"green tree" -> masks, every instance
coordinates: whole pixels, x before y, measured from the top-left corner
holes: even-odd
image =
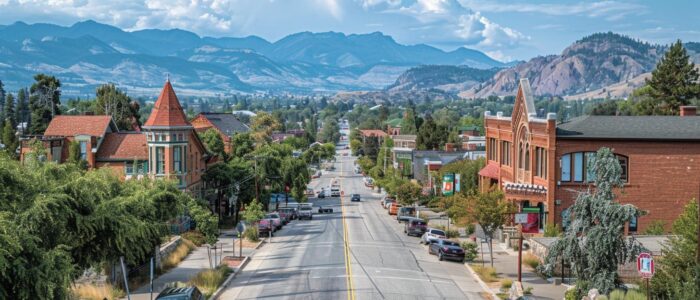
[[[285,185],[289,187],[292,195],[298,202],[305,202],[305,193],[307,185],[310,179],[310,177],[307,165],[304,161],[291,157],[285,157],[282,162],[282,179]]]
[[[416,124],[416,120],[415,111],[414,109],[409,107],[405,111],[402,119],[401,126],[401,133],[404,134],[415,134],[418,132]]]
[[[67,162],[77,164],[80,160],[80,146],[79,142],[74,140],[75,141],[70,141],[68,147],[68,153]]]
[[[15,101],[13,95],[9,92],[5,98],[4,110],[4,114],[3,114],[5,122],[9,122],[14,129],[17,125],[16,115],[15,108]]]
[[[585,293],[591,288],[596,288],[606,295],[621,283],[617,273],[618,266],[627,262],[632,262],[641,251],[641,245],[634,240],[627,239],[624,235],[623,229],[626,223],[640,216],[644,213],[631,204],[621,204],[615,200],[614,188],[623,188],[623,182],[620,177],[622,171],[618,160],[609,148],[601,148],[597,153],[595,159],[590,161],[588,167],[595,176],[595,190],[591,187],[588,191],[579,194],[573,206],[569,208],[573,219],[562,237],[553,243],[550,248],[544,265],[539,269],[549,275],[559,259],[571,262],[573,272],[577,278],[577,289],[579,293]]]
[[[445,127],[439,126],[435,123],[430,115],[427,115],[424,120],[418,132],[416,140],[416,145],[419,150],[438,150],[444,145],[447,140],[447,131]]]
[[[33,77],[35,81],[32,85],[30,89],[31,94],[30,101],[31,118],[30,123],[29,132],[33,134],[43,134],[52,118],[56,115],[60,115],[60,88],[61,84],[60,81],[53,76],[42,74],[38,74]]]
[[[700,83],[698,83],[699,74],[682,44],[679,39],[668,50],[652,72],[652,78],[645,81],[649,88],[647,90],[649,98],[643,100],[638,103],[638,112],[643,115],[661,114],[662,115],[678,115],[680,110],[680,106],[689,104],[692,99],[696,99],[700,97]]]
[[[364,139],[362,150],[363,150],[363,155],[374,161],[376,161],[377,158],[379,153],[379,138],[375,136],[369,136]]]
[[[27,97],[28,93],[25,88],[21,88],[18,92],[17,95],[16,118],[17,123],[28,122],[29,118],[28,113],[29,110]]]
[[[250,129],[251,129],[251,136],[255,142],[255,148],[261,147],[271,142],[272,133],[277,130],[281,129],[281,122],[271,114],[266,112],[257,112],[256,116],[252,118]]]
[[[134,124],[140,125],[140,117],[139,110],[140,108],[138,102],[134,101],[121,90],[117,88],[114,84],[111,83],[102,85],[96,89],[96,97],[93,110],[96,115],[110,115],[120,130],[133,130]]]
[[[406,182],[397,188],[396,196],[397,194],[397,199],[401,204],[406,205],[411,205],[415,202],[419,201],[422,195],[422,190],[420,185],[410,182]]]
[[[14,156],[16,150],[19,145],[19,142],[15,133],[15,129],[12,125],[10,120],[8,119],[5,123],[3,130],[2,137],[2,141],[5,146],[5,150],[10,153]]]
[[[335,119],[328,117],[323,123],[323,127],[319,137],[321,142],[328,143],[332,143],[337,144],[340,139],[339,125]]]
[[[232,151],[232,155],[235,157],[243,157],[250,153],[254,150],[254,141],[249,133],[237,133],[232,137],[232,141],[231,143],[233,148]]]
[[[693,200],[685,206],[684,212],[674,221],[671,235],[667,243],[663,245],[662,254],[657,265],[656,273],[652,279],[650,287],[653,299],[700,299],[700,261],[698,261],[698,204],[697,200]]]
[[[215,211],[221,219],[222,213],[229,213],[221,211],[221,207],[227,197],[226,196],[231,190],[230,188],[233,183],[233,179],[231,167],[224,162],[218,162],[210,166],[209,166],[202,176],[202,180],[204,181],[207,187],[215,193],[216,200]],[[227,209],[228,210],[229,205],[226,205]]]
[[[253,201],[247,205],[243,215],[244,220],[250,224],[253,224],[264,218],[265,214],[265,213],[262,208],[262,204],[256,199],[253,199]]]
[[[212,128],[210,128],[202,134],[200,136],[201,139],[210,153],[217,155],[223,159],[224,161],[228,161],[228,156],[225,151],[225,147],[224,142],[219,133],[219,132]]]
[[[498,190],[495,190],[484,193],[480,193],[474,196],[474,202],[473,209],[469,211],[470,217],[472,219],[479,224],[488,240],[489,244],[489,249],[492,249],[492,241],[495,231],[501,228],[505,222],[507,217],[507,213],[511,211],[511,205],[505,200],[503,192]],[[493,254],[491,251],[490,256],[491,265],[493,268]]]
[[[350,148],[353,156],[354,155],[358,155],[360,150],[362,146],[362,142],[361,141],[356,139],[352,139],[351,141],[350,139]]]

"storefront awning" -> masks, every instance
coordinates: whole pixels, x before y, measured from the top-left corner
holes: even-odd
[[[484,177],[488,177],[494,179],[499,179],[500,168],[498,165],[494,164],[488,164],[478,172],[479,175]]]
[[[541,194],[546,194],[547,188],[544,186],[532,184],[523,183],[503,182],[503,189],[508,193],[520,193]]]

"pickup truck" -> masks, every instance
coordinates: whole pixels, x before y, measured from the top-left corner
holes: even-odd
[[[300,206],[298,209],[298,217],[300,220],[303,219],[307,219],[312,220],[313,216],[312,207],[310,206]]]

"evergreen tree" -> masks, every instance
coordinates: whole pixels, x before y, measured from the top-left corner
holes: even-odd
[[[689,104],[691,99],[696,99],[700,97],[700,83],[698,83],[699,74],[682,44],[679,39],[668,50],[652,72],[652,78],[645,81],[648,86],[648,99],[641,100],[638,104],[638,113],[645,115],[659,114],[666,115],[678,115],[680,106]]]
[[[35,82],[30,89],[31,94],[30,99],[30,105],[31,115],[29,132],[33,134],[42,134],[47,128],[49,123],[54,116],[60,114],[60,81],[53,76],[42,74],[38,74],[34,76]]]
[[[223,140],[219,134],[215,129],[211,128],[199,135],[206,148],[209,152],[220,156],[224,161],[228,161],[228,156],[225,152],[225,146]]]
[[[411,108],[407,108],[404,113],[401,124],[401,133],[404,134],[416,134],[418,131],[416,125],[416,119],[414,110]]]
[[[27,88],[20,88],[17,94],[16,119],[18,123],[28,122],[28,109],[29,111],[27,95],[28,96]]]
[[[2,134],[2,141],[5,147],[5,150],[13,155],[14,155],[17,148],[19,144],[14,128],[12,125],[10,120],[8,119],[5,123]]]
[[[111,84],[104,84],[96,89],[96,97],[94,105],[94,112],[98,115],[110,115],[120,130],[133,130],[134,124],[140,124],[139,106],[138,102],[134,101],[122,91],[118,89],[115,85],[110,83]]]
[[[12,128],[15,128],[17,124],[15,108],[15,103],[13,95],[9,92],[6,97],[6,99],[4,107],[4,112],[5,122],[9,122],[11,124]]]
[[[588,166],[595,176],[595,189],[591,186],[588,191],[579,194],[571,210],[572,219],[563,236],[551,245],[544,264],[539,270],[550,275],[554,267],[560,259],[571,263],[571,267],[577,279],[576,289],[580,295],[587,293],[589,289],[596,288],[603,294],[607,294],[621,284],[617,271],[619,265],[634,261],[642,249],[641,245],[633,239],[627,239],[624,235],[623,229],[627,222],[640,216],[644,213],[631,204],[621,204],[615,201],[614,188],[622,188],[624,183],[620,178],[622,170],[618,160],[609,148],[601,148],[593,160],[589,161]]]
[[[427,114],[418,132],[416,140],[416,145],[419,150],[438,150],[444,145],[448,138],[447,128],[441,125],[439,126],[435,123],[431,115]]]
[[[1,79],[0,81],[0,100],[4,100],[6,91],[4,89],[4,85]],[[0,109],[0,121],[4,121],[5,117],[4,113],[3,115],[4,109],[4,107],[3,106],[1,111]]]

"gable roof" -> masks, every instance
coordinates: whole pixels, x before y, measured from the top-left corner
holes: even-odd
[[[700,117],[689,116],[583,116],[557,125],[557,139],[627,139],[650,140],[700,140]]]
[[[401,127],[401,124],[403,120],[400,118],[397,118],[393,119],[385,121],[385,124],[390,126],[393,127]]]
[[[174,127],[191,126],[187,119],[185,114],[180,104],[169,80],[165,84],[158,98],[148,119],[144,124],[143,127]]]
[[[242,122],[234,115],[230,113],[221,113],[201,112],[196,118],[202,117],[207,119],[210,123],[223,133],[230,136],[236,133],[242,133],[247,132],[251,129],[247,125]]]
[[[104,140],[98,150],[96,156],[96,161],[103,161],[126,160],[130,161],[135,159],[142,160],[148,160],[148,150],[147,146],[146,135],[142,133],[130,132],[126,133],[109,133],[105,136]]]
[[[537,113],[535,106],[534,100],[528,78],[521,78],[519,84],[519,90],[522,94],[522,98],[526,109],[526,115],[533,114]]]
[[[44,136],[75,136],[79,135],[102,136],[107,132],[107,130],[111,125],[114,131],[117,131],[117,127],[112,121],[111,117],[106,115],[58,115],[52,119],[44,133]]]

